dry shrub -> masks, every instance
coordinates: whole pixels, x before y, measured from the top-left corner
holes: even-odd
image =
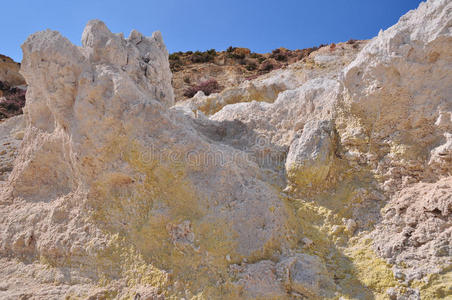
[[[214,79],[210,79],[200,83],[197,85],[190,87],[185,90],[184,95],[185,97],[190,98],[194,96],[198,91],[203,91],[205,95],[209,95],[212,93],[218,92],[221,90],[219,85],[217,81]]]

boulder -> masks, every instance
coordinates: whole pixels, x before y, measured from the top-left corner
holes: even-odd
[[[331,297],[331,291],[334,290],[334,283],[329,275],[325,265],[319,257],[306,254],[298,254],[282,260],[277,267],[277,273],[288,290],[293,291],[307,298],[314,298]]]
[[[335,147],[334,134],[331,122],[327,121],[320,121],[314,120],[306,124],[303,129],[301,136],[293,141],[290,147],[285,164],[288,178],[295,185],[301,188],[310,189],[314,189],[320,185],[325,188],[329,177],[333,167]]]

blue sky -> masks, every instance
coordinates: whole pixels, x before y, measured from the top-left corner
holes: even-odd
[[[83,29],[87,21],[95,18],[103,20],[113,32],[123,32],[127,36],[133,28],[147,35],[159,29],[170,52],[180,51],[216,49],[223,50],[232,45],[249,48],[255,52],[263,53],[279,47],[285,47],[291,49],[304,48],[325,43],[345,41],[351,38],[358,39],[368,39],[376,35],[380,29],[385,29],[396,23],[399,18],[408,11],[417,7],[421,1],[417,0],[248,0],[159,0],[104,0],[40,0],[10,0],[1,2],[2,14],[0,21],[0,53],[10,56],[18,62],[22,57],[20,46],[31,33],[49,28],[60,32],[74,43],[79,44]]]

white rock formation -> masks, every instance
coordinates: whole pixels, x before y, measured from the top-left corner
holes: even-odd
[[[17,155],[17,150],[20,145],[23,138],[24,132],[24,121],[22,116],[17,116],[8,119],[1,123],[0,130],[0,145],[2,145],[2,149],[0,152],[0,183],[4,183],[8,178],[9,175],[13,168],[13,164],[14,160]]]
[[[328,178],[331,174],[333,166],[336,146],[334,132],[330,121],[326,120],[321,121],[315,120],[307,123],[304,127],[301,136],[293,141],[290,147],[285,164],[288,179],[298,186],[307,189],[312,189],[316,186],[321,185],[323,189]]]
[[[381,33],[362,50],[355,61],[344,70],[344,90],[341,116],[336,123],[343,147],[363,159],[370,166],[388,196],[398,191],[386,207],[383,224],[373,236],[376,240],[375,249],[390,261],[404,264],[407,280],[418,279],[429,273],[438,272],[451,263],[450,244],[451,211],[443,209],[452,203],[452,195],[450,189],[451,163],[450,134],[452,129],[450,119],[452,108],[452,47],[452,3],[448,1],[431,1],[420,4],[419,8],[403,16],[396,25]],[[449,254],[437,256],[438,247]]]
[[[256,259],[287,246],[291,238],[287,221],[290,213],[275,191],[258,177],[258,166],[233,148],[214,142],[196,131],[188,118],[176,111],[167,111],[173,100],[167,56],[160,34],[155,33],[152,38],[146,38],[133,31],[128,39],[111,33],[101,21],[90,21],[83,34],[83,45],[80,49],[56,32],[47,31],[34,34],[23,44],[24,56],[22,71],[29,85],[25,110],[26,126],[25,137],[7,186],[2,195],[3,209],[1,255],[15,255],[27,260],[51,261],[52,266],[66,267],[68,259],[85,269],[82,276],[94,280],[105,277],[109,280],[117,279],[124,262],[103,256],[113,239],[120,239],[115,246],[126,252],[125,243],[152,265],[173,272],[175,277],[192,276],[194,294],[199,291],[202,280],[216,281],[225,268],[226,251],[235,262],[245,258]],[[182,249],[171,239],[179,234],[172,229],[182,222],[191,224],[191,238],[185,239],[192,246]],[[192,257],[190,267],[179,265],[178,259],[184,259],[179,250]],[[112,267],[98,267],[105,258]]]
[[[451,6],[450,1],[431,1],[420,5],[418,9],[403,16],[397,24],[383,32],[362,50],[355,61],[344,69],[344,104],[346,117],[338,122],[338,130],[345,148],[371,156],[376,169],[386,182],[388,188],[392,189],[396,186],[403,186],[405,182],[418,181],[429,175],[426,171],[426,163],[431,150],[445,141],[444,134],[452,129],[447,118],[452,109],[450,77],[450,58],[452,54],[450,46],[452,38],[450,30]],[[391,174],[392,167],[396,168],[398,174]],[[357,138],[355,132],[359,130],[363,134]]]
[[[23,46],[22,72],[29,85],[23,126],[19,118],[0,123],[1,141],[7,143],[15,136],[23,139],[11,173],[0,187],[0,277],[0,298],[34,297],[38,299],[72,297],[97,299],[124,298],[270,299],[311,298],[445,298],[451,295],[451,193],[452,79],[452,2],[443,0],[425,2],[367,44],[352,63],[356,50],[324,47],[306,61],[246,84],[208,97],[201,95],[175,106],[166,50],[159,32],[148,38],[133,30],[128,39],[110,32],[101,21],[89,21],[82,38],[82,47],[76,47],[55,31],[43,31],[30,36]],[[11,156],[6,159],[0,154],[2,166],[11,162]]]

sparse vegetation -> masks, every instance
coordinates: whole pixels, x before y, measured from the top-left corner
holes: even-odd
[[[278,49],[274,49],[271,54],[270,57],[275,59],[275,60],[283,62],[288,61],[289,51],[285,49],[284,50]]]
[[[279,54],[275,56],[275,59],[278,61],[287,61],[288,57],[287,59],[287,55],[283,54]]]
[[[194,63],[200,63],[211,62],[213,61],[215,56],[216,56],[216,52],[215,49],[210,49],[212,50],[204,51],[206,52],[197,51],[192,54],[190,58],[190,60]]]
[[[247,66],[246,64],[246,69],[249,71],[253,71],[257,69],[257,64],[253,62],[248,62]]]
[[[226,51],[226,52],[231,53],[237,48],[235,47],[229,46]]]
[[[205,95],[209,95],[212,93],[218,92],[221,90],[219,85],[217,81],[214,79],[210,79],[200,83],[197,85],[190,87],[185,90],[184,95],[185,97],[190,98],[194,96],[198,91],[203,91]]]
[[[240,60],[245,58],[245,54],[241,53],[237,53],[231,52],[233,53],[228,53],[227,57],[233,59],[235,59]]]
[[[197,63],[214,62],[217,53],[215,49],[211,49],[203,52],[199,51],[191,52],[193,51],[188,51],[184,53],[179,51],[180,52],[175,52],[169,55],[170,68],[172,72],[177,72],[181,70],[188,60],[192,63]]]
[[[267,60],[266,60],[261,64],[260,69],[260,71],[267,72],[269,72],[275,68],[273,67],[275,67],[271,61]]]
[[[176,72],[181,70],[183,66],[183,63],[179,60],[169,60],[170,68],[172,72]]]
[[[253,52],[249,49],[244,47],[236,47],[230,46],[224,51],[217,52],[214,48],[204,51],[199,51],[175,52],[169,55],[170,68],[174,75],[173,79],[174,81],[173,85],[175,89],[176,99],[181,99],[195,95],[197,91],[202,90],[207,94],[219,90],[218,86],[226,87],[231,84],[223,78],[228,74],[234,74],[238,82],[245,80],[250,80],[276,69],[285,67],[300,60],[304,60],[311,53],[324,46],[335,47],[330,45],[321,44],[321,45],[303,49],[291,50],[284,48],[275,49],[269,53],[261,54]],[[217,80],[217,84],[202,82],[206,75]],[[360,43],[354,43],[351,47],[357,47]],[[215,66],[205,65],[211,64]]]
[[[0,95],[3,95],[3,97],[0,97],[0,119],[7,118],[15,115],[22,114],[22,109],[25,104],[25,95],[26,91],[21,89],[15,88],[11,88],[6,84],[0,81]]]
[[[180,60],[179,54],[180,55],[177,51],[176,53],[173,53],[169,55],[169,60]]]

